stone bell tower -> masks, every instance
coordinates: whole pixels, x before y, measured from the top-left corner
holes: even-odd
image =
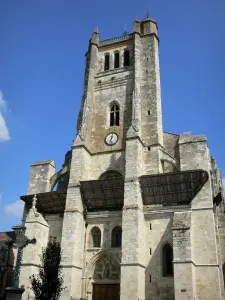
[[[150,160],[152,160],[152,172],[160,172],[159,147],[163,147],[162,119],[159,66],[157,24],[152,18],[146,18],[141,22],[135,19],[133,33],[129,34],[125,32],[122,36],[102,41],[99,41],[99,36],[98,29],[95,29],[90,40],[88,51],[86,54],[86,66],[84,82],[84,90],[81,109],[78,121],[78,135],[74,142],[74,146],[83,144],[93,153],[123,150],[125,146],[125,139],[129,136],[138,136],[145,147],[151,148]],[[119,119],[118,124],[110,124],[110,110],[115,102],[119,110]],[[118,141],[109,147],[105,141],[107,134],[113,132],[117,135]]]

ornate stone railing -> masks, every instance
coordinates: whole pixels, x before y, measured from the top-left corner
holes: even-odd
[[[128,34],[124,34],[124,35],[112,38],[101,41],[100,41],[99,45],[102,46],[108,45],[110,44],[117,43],[123,41],[128,40],[133,38],[133,34],[132,34],[126,33]]]

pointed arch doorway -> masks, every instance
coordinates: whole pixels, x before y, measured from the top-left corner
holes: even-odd
[[[95,256],[89,266],[89,286],[88,290],[92,289],[92,297],[87,299],[94,300],[120,300],[120,262],[118,258],[109,251],[101,251]]]

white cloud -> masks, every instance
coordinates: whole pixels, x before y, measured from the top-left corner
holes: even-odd
[[[22,216],[24,207],[24,203],[20,200],[18,200],[10,204],[6,204],[4,208],[4,211],[6,215],[20,217]]]
[[[5,141],[10,140],[10,136],[9,131],[6,124],[5,120],[3,116],[3,112],[7,111],[6,110],[6,102],[3,95],[2,91],[0,89],[0,141]]]

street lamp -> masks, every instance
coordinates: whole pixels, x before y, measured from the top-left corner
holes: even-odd
[[[17,226],[15,226],[11,228],[15,231],[16,237],[15,245],[18,249],[16,265],[14,273],[13,284],[13,288],[18,288],[19,286],[19,279],[21,268],[22,259],[23,255],[23,248],[30,244],[34,244],[36,243],[36,239],[35,238],[31,239],[27,238],[25,234],[26,228],[25,226],[21,225]]]

